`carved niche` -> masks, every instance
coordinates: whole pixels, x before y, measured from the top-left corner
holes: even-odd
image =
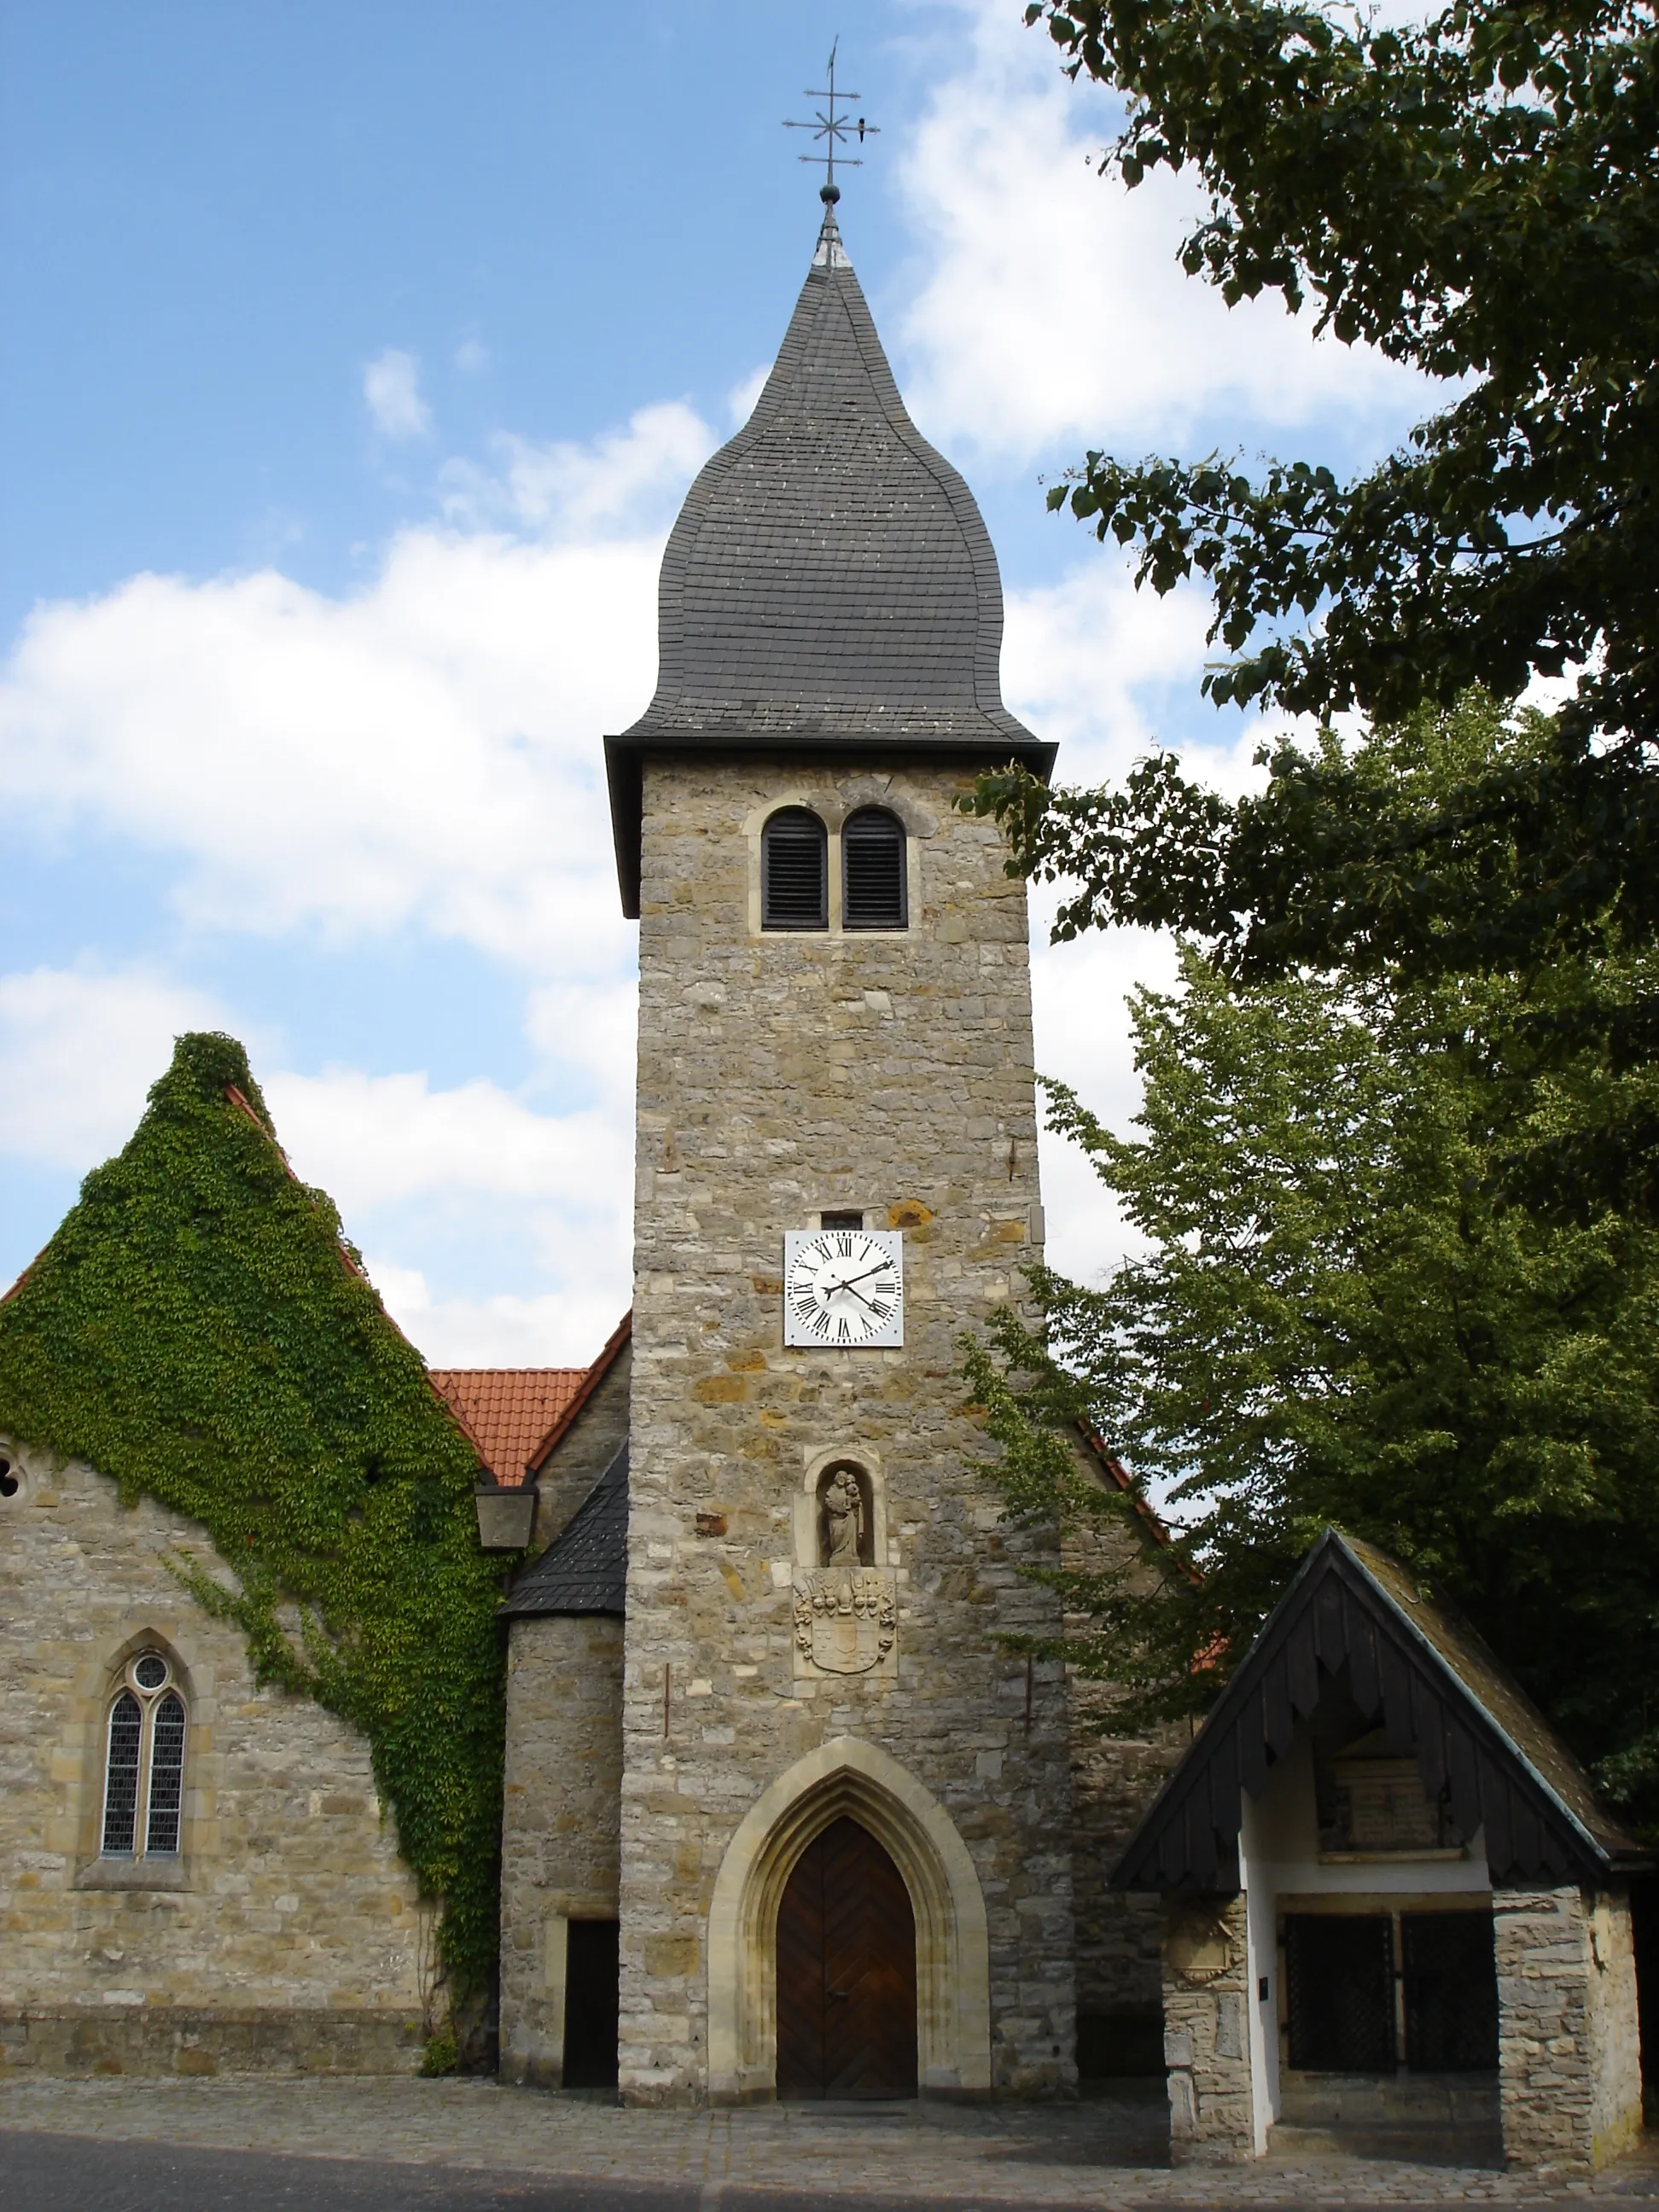
[[[877,1555],[877,1495],[869,1468],[849,1458],[835,1458],[810,1474],[803,1560],[795,1575],[793,1613],[797,1669],[844,1674],[866,1673],[890,1660],[896,1644],[897,1611],[894,1576]]]

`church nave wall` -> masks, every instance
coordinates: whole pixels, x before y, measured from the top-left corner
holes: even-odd
[[[218,1565],[204,1531],[149,1499],[122,1507],[114,1484],[85,1467],[8,1449],[20,1487],[0,1503],[0,1613],[8,1686],[0,1771],[0,2069],[208,2073],[223,2068],[353,2071],[412,2070],[419,2056],[431,1926],[380,1805],[366,1741],[311,1701],[255,1686],[240,1632],[204,1614],[167,1568],[168,1558]],[[149,1855],[142,1802],[131,1853],[102,1852],[111,1711],[137,1656],[158,1653],[185,1710],[179,1849]]]

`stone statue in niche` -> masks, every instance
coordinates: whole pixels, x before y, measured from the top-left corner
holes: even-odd
[[[867,1519],[861,1487],[852,1468],[843,1466],[830,1469],[820,1494],[823,1526],[822,1563],[824,1568],[852,1568],[867,1562],[867,1547],[865,1540]]]
[[[794,1621],[798,1650],[817,1667],[835,1673],[861,1673],[878,1664],[893,1647],[896,1627],[896,1603],[890,1577],[873,1565],[872,1516],[865,1484],[858,1468],[842,1463],[828,1468],[818,1487],[818,1565],[795,1582]]]

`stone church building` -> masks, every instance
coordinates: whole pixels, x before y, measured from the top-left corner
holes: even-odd
[[[749,422],[697,477],[663,559],[656,696],[605,752],[622,901],[641,924],[634,1305],[590,1369],[432,1374],[479,1462],[479,1540],[519,1559],[500,1611],[507,1656],[498,2041],[503,2077],[545,2087],[609,2087],[632,2105],[906,2096],[1067,2098],[1088,2078],[1172,2069],[1176,2146],[1253,2156],[1281,2112],[1276,2036],[1297,2046],[1262,1899],[1395,1899],[1370,1912],[1372,1967],[1403,1896],[1443,1892],[1486,1914],[1512,1869],[1474,1868],[1494,1815],[1464,1800],[1432,1875],[1331,1876],[1299,1797],[1297,1872],[1238,1902],[1254,1832],[1224,1731],[1132,1743],[1099,1733],[1098,1690],[1018,1647],[1063,1635],[1049,1539],[1007,1523],[961,1376],[962,1352],[1042,1252],[1026,901],[994,825],[958,811],[976,773],[1016,758],[1046,776],[1055,753],[1000,701],[1001,592],[994,552],[969,487],[910,422],[846,253],[830,191],[814,256],[776,362]],[[10,1686],[0,1773],[0,2071],[392,2070],[412,2066],[434,2018],[434,1930],[351,1726],[255,1680],[238,1631],[195,1608],[173,1569],[213,1551],[194,1523],[19,1437],[0,1437],[0,1638]],[[1618,2080],[1562,2154],[1586,2166],[1628,2136],[1636,1997],[1622,1888],[1638,1861],[1571,1832],[1557,1856],[1523,1864],[1529,1893],[1587,1899],[1575,1961],[1583,2068]],[[1347,1855],[1353,1866],[1418,1850],[1430,1768],[1395,1715],[1322,1705],[1316,1637],[1309,1684],[1260,1761],[1297,1749],[1316,1716],[1325,1753],[1381,1761],[1404,1828]],[[1551,1737],[1553,1794],[1526,1796],[1542,1737],[1510,1726],[1500,1766],[1533,1814],[1569,1830],[1589,1791]],[[1479,1737],[1492,1682],[1477,1669],[1436,1690]],[[1116,1542],[1158,1574],[1157,1525],[1125,1520]],[[1493,1983],[1491,2066],[1525,2007]],[[1079,1466],[1107,1488],[1127,1480],[1103,1448],[1079,1434]],[[1531,2060],[1529,2119],[1516,2154],[1550,2152]],[[1382,2023],[1378,2078],[1415,2063]]]

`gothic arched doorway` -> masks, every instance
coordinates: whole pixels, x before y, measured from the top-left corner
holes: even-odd
[[[802,1853],[785,1887],[777,1923],[777,2094],[781,2098],[903,2098],[917,2094],[917,1982],[915,1913],[904,1881],[890,1854],[860,1823],[844,1815],[827,1826]]]

